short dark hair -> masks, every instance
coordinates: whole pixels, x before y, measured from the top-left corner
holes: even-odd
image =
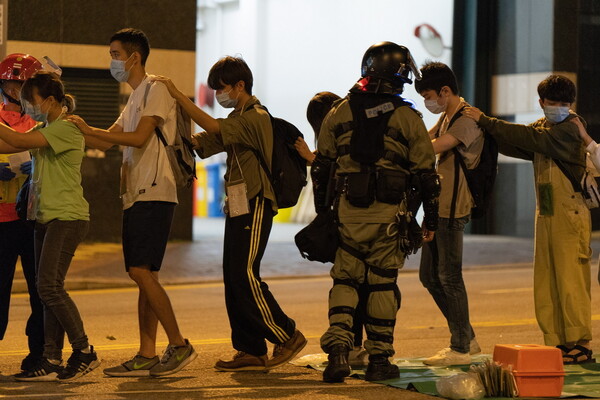
[[[109,43],[116,41],[121,42],[129,57],[136,50],[141,56],[141,64],[145,66],[150,50],[149,40],[143,31],[133,28],[124,28],[115,33],[111,38]]]
[[[325,91],[318,93],[312,97],[308,104],[306,114],[308,120],[315,134],[315,139],[318,140],[319,133],[324,119],[331,109],[334,102],[340,99],[340,97],[332,92]]]
[[[541,100],[547,99],[553,101],[572,103],[575,103],[576,93],[576,88],[574,83],[566,77],[561,75],[554,74],[549,76],[539,83],[537,90]]]
[[[225,84],[233,86],[239,81],[243,81],[245,85],[245,89],[248,94],[252,96],[253,76],[251,70],[243,59],[239,57],[226,56],[215,63],[209,72],[207,81],[210,88],[214,90],[219,90],[223,88]]]
[[[415,81],[415,88],[418,93],[428,90],[433,90],[437,93],[439,93],[443,86],[448,86],[455,95],[459,95],[459,91],[456,77],[452,70],[445,64],[440,62],[428,62],[420,69],[423,79]]]
[[[25,81],[21,90],[21,97],[32,104],[33,100],[34,88],[37,88],[38,95],[43,99],[53,96],[57,102],[61,103],[67,107],[67,112],[72,113],[75,109],[75,101],[73,97],[65,92],[63,83],[57,75],[51,72],[41,70],[36,72],[33,76]]]

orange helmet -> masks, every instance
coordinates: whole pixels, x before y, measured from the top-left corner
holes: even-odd
[[[19,53],[14,53],[5,57],[0,64],[0,80],[11,80],[24,81],[32,76],[36,72],[42,69],[42,64],[37,59],[30,55]]]

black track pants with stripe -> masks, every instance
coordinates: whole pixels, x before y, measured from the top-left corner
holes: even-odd
[[[272,225],[273,213],[269,200],[258,196],[250,200],[250,214],[226,219],[225,226],[223,269],[226,305],[232,331],[232,344],[236,350],[259,356],[267,353],[266,340],[278,344],[285,342],[292,336],[295,329],[295,323],[283,312],[267,286],[260,278],[260,263],[266,247]]]

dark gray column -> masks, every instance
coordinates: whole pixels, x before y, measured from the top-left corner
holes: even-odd
[[[600,143],[600,109],[599,105],[600,88],[600,0],[555,0],[555,11],[557,16],[562,16],[554,20],[554,65],[556,71],[569,71],[577,74],[577,87],[578,91],[576,107],[576,111],[586,120],[588,132],[596,141]],[[594,230],[600,229],[600,210],[595,208],[592,212],[592,225]]]
[[[578,93],[576,108],[578,113],[586,119],[590,135],[600,142],[600,109],[597,105],[600,88],[600,2],[596,0],[501,0],[455,0],[455,17],[453,67],[465,94],[473,97],[467,99],[488,114],[513,122],[516,113],[527,112],[532,110],[514,110],[510,112],[492,112],[495,95],[492,83],[496,78],[496,84],[515,83],[513,95],[515,99],[535,95],[535,85],[529,81],[527,89],[520,86],[528,74],[538,73],[537,79],[543,79],[543,73],[564,73],[577,81]],[[473,224],[472,232],[481,233],[485,232],[519,236],[530,236],[533,232],[535,200],[531,164],[507,161],[500,164],[495,193],[493,215],[482,225]],[[472,7],[476,7],[476,43],[474,49],[469,38],[473,34]],[[600,227],[600,211],[593,211],[594,228]],[[475,67],[471,65],[475,58]],[[512,80],[513,76],[521,79]]]

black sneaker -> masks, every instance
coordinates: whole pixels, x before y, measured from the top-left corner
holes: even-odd
[[[63,372],[63,367],[60,365],[56,365],[49,362],[47,358],[41,358],[33,367],[15,375],[15,380],[20,381],[42,381],[40,382],[54,381],[58,380],[58,375]]]
[[[72,354],[69,358],[66,366],[62,372],[58,374],[58,379],[62,382],[67,382],[78,378],[92,371],[100,365],[97,355],[92,346],[90,346],[90,353],[85,353],[80,350],[74,350]]]
[[[42,360],[43,356],[41,354],[39,355],[35,355],[31,353],[29,353],[22,361],[20,367],[22,371],[25,371],[30,370],[36,367],[38,363]]]

